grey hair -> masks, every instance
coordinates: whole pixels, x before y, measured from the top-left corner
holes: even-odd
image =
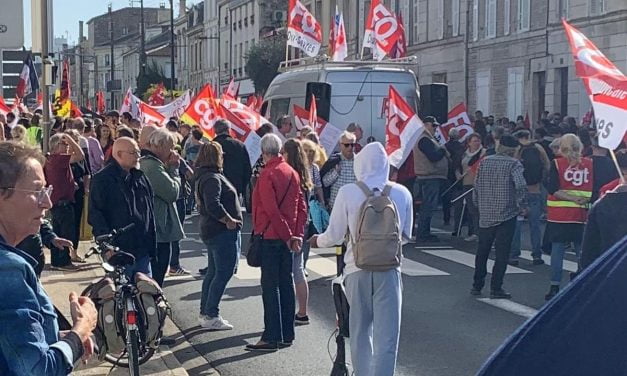
[[[151,133],[148,138],[146,146],[150,149],[169,149],[173,147],[176,143],[176,139],[175,135],[171,132],[164,128],[158,128]]]
[[[351,123],[347,126],[346,130],[349,132],[354,133],[358,129],[362,129],[360,125],[356,123]]]
[[[213,127],[216,134],[217,135],[228,133],[230,126],[227,120],[221,119],[220,119],[215,122]]]
[[[448,135],[450,140],[459,140],[460,136],[459,134],[459,130],[455,128],[453,128],[449,131]]]
[[[279,154],[282,146],[282,142],[280,138],[276,135],[272,133],[270,133],[263,136],[261,140],[261,150],[263,154],[267,154],[275,156]]]
[[[49,142],[49,150],[53,151],[56,150],[60,142],[61,142],[63,133],[57,133],[50,137]]]
[[[345,139],[355,143],[356,140],[356,135],[353,133],[349,131],[344,131],[340,136],[340,140]]]

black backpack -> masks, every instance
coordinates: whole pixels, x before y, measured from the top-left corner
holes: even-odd
[[[522,147],[520,153],[520,160],[524,168],[523,174],[526,181],[527,185],[532,185],[540,183],[543,179],[543,173],[544,165],[542,157],[540,152],[535,144],[530,144]]]

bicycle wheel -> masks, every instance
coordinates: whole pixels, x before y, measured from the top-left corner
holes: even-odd
[[[127,347],[128,358],[129,372],[130,376],[139,376],[139,363],[138,359],[139,355],[139,336],[137,330],[128,330]]]
[[[129,368],[129,355],[127,351],[126,353],[122,354],[112,354],[108,353],[105,355],[105,359],[108,363],[124,368]],[[139,345],[138,348],[138,364],[141,365],[145,363],[154,355],[155,349],[148,347]]]

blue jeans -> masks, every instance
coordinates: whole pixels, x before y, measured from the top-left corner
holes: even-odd
[[[283,240],[264,240],[262,244],[261,261],[261,281],[265,328],[261,340],[268,343],[287,342],[294,340],[295,296],[292,275],[292,253]]]
[[[439,200],[440,186],[444,179],[416,179],[416,187],[418,196],[421,197],[421,203],[419,212],[418,229],[418,238],[430,236],[431,221],[433,214],[437,209]]]
[[[125,275],[129,280],[133,281],[135,273],[139,272],[143,273],[152,278],[151,264],[149,256],[145,256],[140,258],[136,258],[134,265],[125,269]]]
[[[531,250],[533,259],[541,259],[542,252],[541,248],[542,242],[542,231],[540,221],[540,217],[542,213],[542,193],[528,193],[528,201],[529,205],[528,210],[528,215],[529,231],[531,243]],[[521,253],[521,233],[522,221],[517,221],[511,248],[510,258],[515,259],[519,257]]]
[[[347,275],[344,282],[347,298],[350,306],[349,321],[351,358],[355,374],[361,376],[394,376],[397,356],[401,322],[402,292],[402,285],[401,274],[397,269],[384,272],[373,272],[361,270]]]
[[[563,268],[563,263],[566,246],[568,245],[568,243],[558,242],[553,242],[551,252],[551,285],[555,285],[559,286],[561,284]],[[575,252],[578,258],[579,258],[581,247],[581,243],[575,242],[574,244]]]
[[[206,241],[206,245],[209,253],[208,262],[208,269],[203,281],[201,294],[200,309],[200,314],[212,317],[219,317],[219,310],[218,306],[226,288],[226,285],[233,275],[237,262],[239,230],[227,230]]]

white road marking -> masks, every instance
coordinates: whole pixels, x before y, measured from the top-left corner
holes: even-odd
[[[444,249],[440,250],[423,250],[423,252],[439,257],[473,268],[475,267],[475,256],[471,254],[457,250],[447,250]],[[515,267],[508,265],[506,270],[506,274],[520,274],[533,273],[530,271],[526,270]],[[494,266],[494,260],[488,259],[487,264],[487,268],[489,274]]]
[[[429,276],[450,275],[450,274],[440,270],[418,262],[412,260],[407,258],[403,258],[401,268],[402,273],[411,276]]]
[[[323,257],[322,254],[328,254],[330,253],[335,254],[335,248],[318,248],[315,252],[311,248],[307,265],[307,270],[323,277],[336,276],[336,263],[334,258]],[[235,277],[241,280],[259,280],[261,276],[261,272],[260,268],[253,268],[248,265],[245,256],[239,259],[238,271]]]
[[[451,246],[416,246],[413,248],[420,249],[453,249],[453,247]]]
[[[191,242],[204,245],[204,242],[201,240],[193,238],[185,238],[180,240],[182,241],[180,242]]]
[[[507,299],[499,299],[479,298],[477,300],[482,302],[504,310],[509,312],[523,317],[530,318],[534,316],[537,312],[539,311],[535,309],[512,301]]]
[[[575,262],[567,260],[563,260],[563,269],[570,272],[576,272],[578,269],[578,264]],[[530,251],[523,251],[525,250],[521,251],[521,258],[528,260],[533,260],[533,258]],[[546,264],[550,266],[551,262],[551,257],[550,255],[542,254],[542,258]]]

